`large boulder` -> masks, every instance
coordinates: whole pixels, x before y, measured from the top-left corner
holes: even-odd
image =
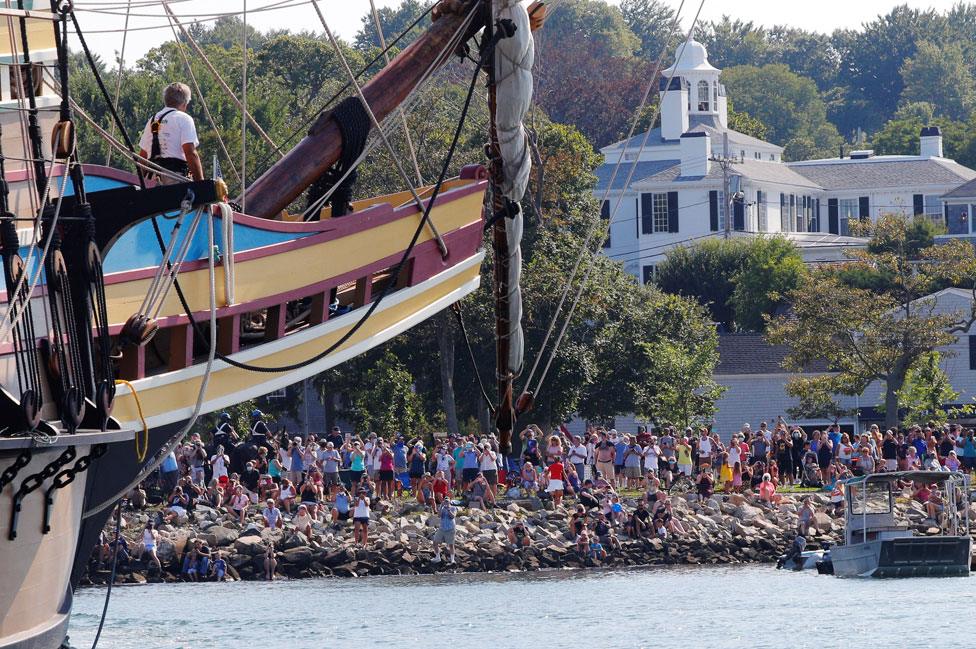
[[[255,556],[263,553],[265,549],[263,541],[260,536],[245,536],[237,539],[233,545],[236,552],[244,555]]]
[[[763,510],[757,507],[743,503],[737,506],[733,514],[738,520],[749,523],[758,518],[762,517],[764,514]]]
[[[825,513],[821,512],[814,513],[814,515],[812,523],[814,528],[821,533],[827,533],[831,531],[832,521],[830,517]]]
[[[210,546],[215,547],[225,547],[230,545],[236,541],[239,535],[237,531],[218,525],[212,525],[204,536]]]

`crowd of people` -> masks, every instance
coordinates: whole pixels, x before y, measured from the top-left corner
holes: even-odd
[[[749,493],[760,506],[778,505],[784,485],[830,489],[836,505],[843,501],[842,479],[871,472],[917,469],[976,470],[975,433],[956,425],[919,427],[882,433],[876,425],[858,436],[843,432],[835,425],[810,432],[779,419],[771,426],[764,421],[754,430],[749,423],[725,439],[707,428],[639,430],[632,434],[592,426],[575,436],[562,427],[547,435],[531,424],[517,436],[521,452],[505,457],[493,435],[447,435],[430,442],[401,435],[349,434],[336,427],[324,436],[272,434],[259,410],[252,413],[250,430],[242,434],[224,413],[207,441],[195,434],[166,458],[158,473],[159,496],[164,506],[156,520],[148,523],[131,557],[159,567],[157,525],[183,523],[200,504],[223,511],[244,526],[257,515],[265,528],[283,528],[286,523],[310,539],[323,524],[339,529],[352,523],[354,544],[368,546],[372,510],[376,502],[412,499],[441,519],[433,540],[434,560],[440,562],[442,545],[454,561],[455,521],[459,505],[488,509],[502,500],[536,497],[551,499],[555,509],[570,497],[567,537],[580,553],[598,559],[620,544],[618,536],[667,538],[685,533],[668,493],[681,483],[704,499],[718,492]],[[184,551],[181,570],[187,579],[222,578],[227,573],[224,558],[198,540]],[[506,533],[513,550],[531,545],[532,536],[524,521],[516,520]],[[808,498],[800,507],[797,533],[805,534],[816,512]],[[273,542],[268,541],[264,561],[267,578],[274,578],[276,564]],[[139,487],[130,497],[130,505],[145,506],[148,490]],[[938,495],[916,492],[930,511]],[[119,549],[106,542],[101,549],[102,559]],[[624,508],[623,491],[636,506]]]

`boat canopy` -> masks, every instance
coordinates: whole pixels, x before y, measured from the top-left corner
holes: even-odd
[[[846,480],[845,484],[852,486],[871,483],[890,483],[901,480],[906,481],[932,483],[943,483],[952,480],[963,480],[966,476],[960,472],[940,471],[931,470],[927,471],[917,470],[919,471],[904,471],[875,473],[863,476],[854,477]]]

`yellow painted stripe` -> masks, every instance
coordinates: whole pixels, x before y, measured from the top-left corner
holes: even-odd
[[[238,261],[235,266],[237,303],[245,303],[269,296],[302,288],[323,279],[339,276],[401,252],[414,233],[420,215],[415,218],[404,218],[350,235],[318,244],[248,261]],[[446,234],[480,219],[483,197],[482,193],[476,192],[433,207],[431,217],[441,234]],[[125,322],[141,304],[152,280],[148,279],[108,285],[106,289],[110,323],[117,324]],[[194,312],[209,309],[209,276],[206,268],[180,274],[180,282]],[[170,292],[159,316],[164,317],[184,313],[175,292]],[[219,304],[224,302],[224,287],[223,269],[219,267],[216,279]],[[421,243],[433,238],[426,227],[417,241]]]
[[[475,278],[479,272],[479,265],[475,265],[387,309],[378,309],[368,321],[340,349],[352,346],[395,326]],[[153,377],[134,382],[137,389],[144,414],[149,419],[160,414],[189,407],[196,401],[202,377],[197,376],[153,387]],[[245,391],[270,380],[278,375],[252,372],[233,367],[225,367],[212,373],[206,396],[208,400],[228,396]],[[358,319],[352,318],[346,327],[326,333],[322,336],[251,361],[254,365],[277,366],[299,362],[312,356],[339,339]],[[120,393],[115,403],[113,415],[123,422],[138,421],[138,410],[131,393]]]

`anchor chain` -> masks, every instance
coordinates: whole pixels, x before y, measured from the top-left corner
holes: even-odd
[[[30,462],[32,458],[32,451],[29,447],[22,450],[13,463],[0,474],[0,493],[9,484],[11,484],[18,474],[20,470],[27,466]]]
[[[22,502],[25,497],[42,486],[45,481],[56,476],[63,467],[77,457],[75,446],[70,446],[63,451],[59,457],[48,464],[39,472],[31,475],[24,479],[14,496],[10,527],[8,538],[12,540],[16,539],[19,516],[22,509]]]
[[[72,483],[78,475],[86,471],[93,461],[105,455],[108,449],[107,444],[98,444],[93,446],[88,454],[78,459],[74,465],[57,473],[45,493],[44,521],[42,531],[45,535],[51,531],[50,519],[54,502],[53,493],[57,490],[65,487]]]

